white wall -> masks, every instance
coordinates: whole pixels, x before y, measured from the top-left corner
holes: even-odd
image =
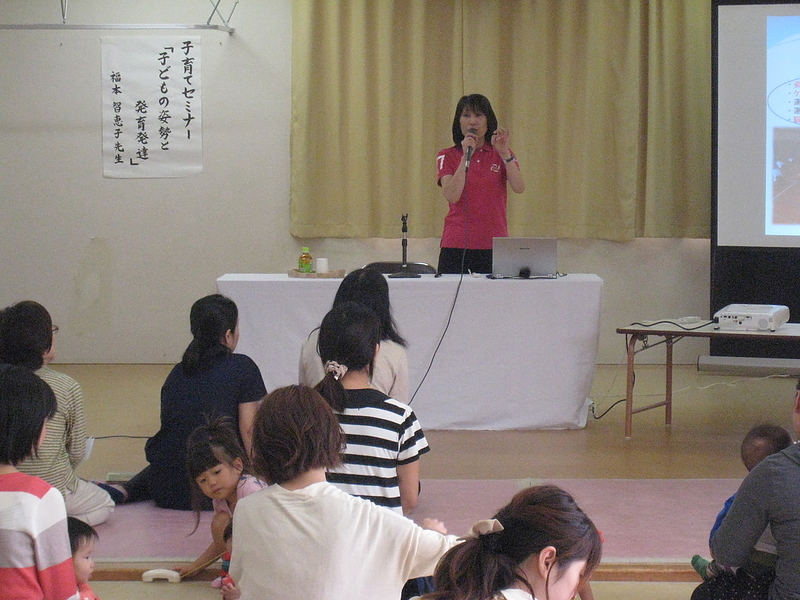
[[[242,0],[230,21],[237,33],[191,32],[202,37],[204,165],[202,175],[183,179],[112,180],[101,177],[100,42],[101,35],[171,35],[176,32],[0,30],[0,205],[3,214],[0,241],[0,306],[31,297],[46,305],[61,328],[57,349],[59,362],[120,363],[175,362],[188,341],[188,308],[196,298],[215,291],[215,278],[227,272],[283,272],[294,265],[301,245],[310,245],[315,256],[328,256],[332,268],[354,269],[372,260],[400,258],[400,240],[298,240],[289,235],[289,136],[291,113],[291,0]],[[597,273],[606,281],[599,362],[616,364],[624,360],[624,340],[613,328],[644,318],[708,316],[709,248],[708,240],[640,240],[627,244],[590,240],[563,240],[560,247],[560,271]],[[67,23],[205,23],[212,5],[201,0],[71,0]],[[4,0],[0,5],[0,23],[60,23],[59,1]],[[438,239],[409,241],[409,259],[436,263]],[[704,342],[687,340],[675,347],[677,362],[694,362],[695,355],[708,349]],[[226,16],[234,0],[225,0],[220,7]],[[439,192],[432,180],[431,197],[439,200]]]

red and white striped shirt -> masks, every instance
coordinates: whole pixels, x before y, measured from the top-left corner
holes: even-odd
[[[39,478],[22,473],[16,472],[0,476],[0,588],[4,600],[77,600],[79,596],[73,567],[66,522],[66,511],[63,498],[58,490]]]

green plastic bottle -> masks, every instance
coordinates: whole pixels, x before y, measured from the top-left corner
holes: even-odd
[[[313,259],[308,247],[303,247],[301,255],[299,257],[298,267],[298,271],[302,273],[313,273]]]

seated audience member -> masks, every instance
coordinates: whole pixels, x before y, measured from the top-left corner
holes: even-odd
[[[340,285],[333,303],[334,308],[344,302],[356,302],[372,310],[379,319],[381,330],[380,338],[381,350],[376,359],[372,375],[371,386],[376,389],[401,402],[409,402],[408,363],[406,353],[407,342],[399,334],[391,314],[388,284],[385,276],[373,269],[358,269],[348,274]],[[299,371],[299,383],[313,387],[321,381],[325,375],[324,365],[318,351],[319,328],[310,333],[301,348]]]
[[[227,417],[235,428],[246,451],[250,452],[252,424],[259,401],[266,393],[261,373],[253,360],[246,355],[234,353],[239,338],[238,323],[238,309],[232,300],[220,294],[215,294],[199,299],[193,304],[190,314],[190,327],[193,338],[183,355],[182,361],[173,368],[162,387],[161,394],[161,428],[147,443],[145,449],[149,465],[124,486],[129,503],[152,498],[158,507],[182,510],[192,510],[192,483],[186,468],[187,440],[196,429],[219,417]]]
[[[698,586],[692,594],[692,600],[722,600],[734,599],[797,600],[800,589],[800,494],[800,447],[797,443],[767,457],[753,468],[741,484],[730,508],[711,540],[711,550],[716,562],[727,569]],[[776,543],[777,555],[774,569],[756,563],[751,560],[753,549],[768,525]],[[793,426],[796,433],[800,433],[800,389],[794,397]]]
[[[753,427],[746,435],[742,443],[740,452],[742,460],[748,472],[765,458],[788,447],[792,443],[790,435],[784,428],[774,425],[764,424]],[[777,549],[769,527],[768,526],[755,546],[750,560],[767,567],[774,568]],[[708,561],[696,554],[691,561],[692,565],[704,580],[708,579],[719,574],[723,569],[715,560]],[[735,494],[726,501],[713,526],[709,538],[709,543],[731,506],[735,497]]]
[[[325,366],[326,375],[316,388],[334,410],[346,437],[343,465],[328,471],[327,480],[344,491],[408,515],[416,505],[420,488],[419,457],[430,450],[423,431],[410,407],[371,387],[371,376],[379,348],[381,331],[378,319],[371,310],[355,302],[344,302],[335,306],[325,317],[319,330],[318,349]],[[423,578],[409,582],[402,594],[403,600],[432,589],[429,581]]]
[[[262,403],[255,418],[253,438],[253,471],[271,486],[241,499],[233,516],[234,538],[230,574],[240,589],[242,600],[269,598],[324,598],[328,600],[397,600],[406,580],[432,574],[437,561],[458,539],[421,527],[398,513],[341,491],[326,481],[325,470],[340,465],[345,437],[331,408],[316,391],[305,386],[291,386],[273,391]],[[444,531],[443,524],[430,520],[426,525]]]
[[[0,363],[0,594],[1,598],[60,600],[77,600],[79,596],[71,555],[64,500],[58,490],[40,478],[19,472],[16,466],[33,453],[46,437],[46,420],[54,418],[57,408],[57,401],[51,388],[27,368]]]
[[[421,427],[410,407],[371,387],[370,380],[380,341],[380,324],[372,311],[356,302],[345,302],[336,306],[325,316],[319,331],[319,352],[325,364],[325,376],[316,388],[334,410],[347,439],[342,466],[328,470],[328,481],[345,491],[390,508],[402,514],[408,514],[416,506],[419,490],[419,457],[430,450]]]
[[[517,493],[508,505],[501,509],[493,519],[477,523],[465,542],[449,550],[438,563],[434,576],[435,592],[423,596],[423,600],[533,600],[537,599],[570,600],[585,586],[601,559],[601,538],[595,526],[567,492],[551,484],[527,488]]]
[[[59,490],[65,499],[67,514],[92,525],[104,522],[114,510],[115,503],[107,491],[95,484],[78,478],[75,470],[84,457],[86,449],[86,428],[82,390],[74,379],[49,367],[55,355],[54,335],[59,329],[53,326],[50,314],[41,304],[33,301],[23,301],[6,308],[0,314],[0,361],[25,367],[33,371],[53,389],[58,405],[55,416],[47,425],[47,435],[37,452],[18,465],[20,471],[43,479]]]

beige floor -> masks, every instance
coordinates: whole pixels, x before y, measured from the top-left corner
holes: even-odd
[[[737,453],[742,436],[754,423],[771,422],[791,428],[791,402],[796,381],[782,378],[753,379],[697,373],[693,366],[676,367],[673,426],[665,429],[663,408],[634,416],[633,440],[624,441],[624,402],[616,406],[599,421],[590,417],[586,429],[571,431],[534,431],[478,432],[426,431],[432,450],[422,461],[422,478],[739,478],[746,474]],[[146,436],[157,431],[159,415],[159,388],[171,366],[163,365],[55,365],[79,380],[84,390],[90,436]],[[144,439],[113,438],[96,440],[92,455],[78,470],[85,478],[104,478],[108,472],[135,472],[145,465],[143,453]],[[217,598],[217,592],[200,583],[176,585],[110,582],[97,582],[96,590],[101,598],[125,600],[136,598]],[[596,582],[593,586],[597,600],[626,600],[630,599],[675,600],[688,598],[695,583]],[[625,371],[623,366],[598,366],[592,393],[598,415],[624,396]],[[663,391],[663,369],[654,365],[637,368],[637,406],[655,402]]]
[[[754,379],[698,373],[692,366],[676,366],[673,426],[665,429],[663,408],[634,415],[633,440],[624,441],[624,403],[619,404],[598,421],[590,417],[585,429],[564,431],[426,431],[432,450],[422,461],[422,478],[707,478],[742,477],[745,472],[737,453],[742,436],[754,424],[768,421],[790,428],[795,380],[782,378]],[[144,466],[144,438],[157,432],[159,421],[159,389],[171,367],[164,365],[53,365],[76,378],[84,390],[89,436],[139,436],[143,439],[114,438],[96,440],[91,457],[79,467],[79,474],[88,479],[104,478],[108,472],[136,472]],[[625,370],[621,366],[598,366],[592,393],[598,415],[624,396]],[[637,369],[637,406],[652,403],[663,390],[663,368],[646,365]]]

